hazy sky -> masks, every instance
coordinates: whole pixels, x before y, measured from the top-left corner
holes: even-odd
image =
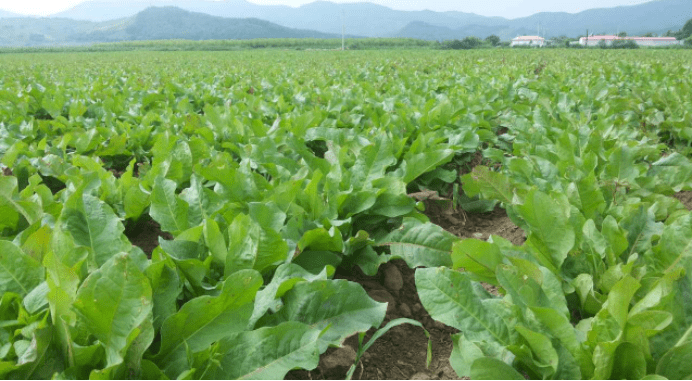
[[[560,11],[573,13],[592,8],[612,7],[622,5],[631,5],[643,3],[651,0],[423,0],[368,0],[371,2],[402,10],[419,10],[428,9],[438,11],[445,11],[452,10],[475,13],[486,16],[501,16],[509,18],[521,17],[544,11]],[[17,13],[46,16],[67,9],[86,0],[0,0],[0,8]],[[299,6],[314,1],[310,0],[249,0],[258,4],[281,4],[293,6]],[[337,3],[358,2],[353,0],[330,0]],[[166,0],[147,0],[148,3],[155,4]],[[125,2],[129,0],[119,0]]]

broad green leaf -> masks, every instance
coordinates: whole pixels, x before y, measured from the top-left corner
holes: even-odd
[[[620,226],[619,228],[617,221],[611,216],[607,216],[604,220],[602,226],[602,233],[607,242],[609,247],[613,252],[615,256],[618,256],[627,250],[628,245],[627,234]],[[610,266],[615,264],[613,261]]]
[[[608,298],[603,307],[608,310],[622,328],[624,328],[627,321],[629,311],[630,303],[636,292],[640,287],[640,283],[628,275],[615,285],[608,295]]]
[[[35,314],[41,310],[48,305],[48,301],[47,296],[50,290],[48,283],[44,281],[37,286],[24,297],[23,303],[29,314]]]
[[[531,355],[524,358],[517,352],[517,360],[524,361],[527,367],[543,377],[543,379],[549,379],[554,376],[558,368],[558,355],[550,340],[547,336],[529,329],[521,325],[518,325],[514,327],[528,345],[531,351]]]
[[[377,302],[371,299],[361,285],[343,280],[317,280],[310,282],[302,282],[297,284],[283,296],[284,306],[275,314],[264,320],[260,320],[259,324],[270,325],[277,325],[286,321],[299,321],[319,330],[329,328],[320,339],[323,343],[320,347],[322,352],[329,345],[339,345],[348,337],[358,332],[364,332],[373,327],[378,327],[383,321],[387,308],[385,304]]]
[[[318,274],[314,274],[293,263],[281,264],[276,270],[270,283],[260,291],[257,294],[255,301],[253,314],[249,324],[250,328],[254,327],[254,324],[277,302],[277,298],[281,298],[284,294],[293,288],[297,283],[305,281],[327,280],[329,272],[334,272],[334,267],[330,270],[326,267]]]
[[[632,343],[626,342],[622,342],[615,351],[615,356],[611,375],[611,379],[623,379],[634,380],[641,379],[647,374],[647,364],[645,356],[641,349]]]
[[[566,258],[569,251],[573,248],[575,241],[575,233],[569,222],[570,209],[567,205],[542,192],[533,190],[528,194],[523,205],[516,205],[515,210],[528,225],[530,230],[526,244],[536,255],[537,260],[544,266],[556,273]]]
[[[581,308],[589,315],[596,315],[601,309],[605,299],[602,295],[594,290],[594,284],[591,274],[583,273],[578,276],[572,281],[572,285],[575,287],[577,296],[578,296],[581,304]]]
[[[692,270],[692,214],[688,213],[685,217],[679,218],[669,225],[664,228],[659,245],[654,248],[655,255],[651,257],[652,264],[655,269],[667,273],[672,272],[679,266],[684,268],[688,271]]]
[[[644,330],[647,336],[653,336],[667,328],[673,322],[673,316],[670,312],[664,311],[654,311],[646,311],[635,314],[628,317],[628,324],[640,328]]]
[[[77,321],[77,316],[72,307],[77,295],[80,279],[79,273],[77,270],[82,264],[77,264],[75,268],[71,268],[62,263],[51,251],[44,258],[44,264],[47,276],[46,282],[50,290],[47,296],[52,320],[55,330],[56,336],[59,340],[63,356],[67,359],[69,364],[73,363],[74,344],[71,336],[71,327]]]
[[[21,245],[22,250],[28,255],[41,263],[45,255],[49,251],[51,236],[53,232],[50,226],[46,225],[45,224],[31,233]],[[30,231],[28,228],[25,232]]]
[[[128,252],[132,246],[124,234],[124,226],[110,207],[98,198],[86,193],[83,187],[73,193],[64,205],[59,221],[61,225],[62,231],[69,233],[73,239],[75,245],[86,247],[92,256],[97,266],[101,266],[118,253]]]
[[[405,173],[403,176],[403,181],[408,184],[423,174],[436,168],[450,161],[454,155],[454,151],[450,149],[445,149],[439,150],[425,152],[406,157],[404,158],[405,168]]]
[[[585,339],[580,337],[579,331],[573,327],[568,318],[551,308],[539,307],[533,307],[530,309],[534,312],[535,316],[554,338],[557,338],[565,348],[569,351],[580,367],[581,375],[586,379],[590,378],[594,370],[591,355],[582,344]]]
[[[132,258],[124,253],[112,258],[99,269],[91,274],[80,287],[77,293],[77,298],[74,303],[74,307],[93,335],[102,342],[106,350],[108,366],[116,365],[122,362],[128,347],[132,344],[137,328],[147,320],[152,320],[152,291],[149,281],[139,269]]]
[[[497,359],[488,357],[481,357],[474,361],[471,367],[470,378],[476,380],[525,380],[524,376],[523,376],[511,366]]]
[[[629,245],[627,256],[636,253],[644,253],[651,248],[653,236],[660,236],[663,230],[663,224],[656,222],[654,214],[650,211],[641,207],[635,212],[630,214],[620,222],[620,226],[628,232],[627,238]]]
[[[183,285],[175,268],[165,261],[161,261],[152,264],[146,269],[145,273],[149,279],[153,292],[152,296],[153,304],[153,325],[155,329],[159,330],[166,319],[177,311],[177,307],[176,302],[182,290]]]
[[[311,250],[341,252],[343,251],[343,240],[341,231],[333,227],[329,231],[324,228],[318,228],[305,232],[304,234],[298,243],[298,250],[301,252],[308,248]]]
[[[189,206],[187,216],[189,227],[197,226],[201,224],[203,220],[210,218],[210,216],[219,210],[222,206],[221,200],[219,196],[211,190],[204,187],[201,178],[196,175],[192,175],[190,179],[190,187],[183,190],[179,195],[179,199],[184,201]]]
[[[606,207],[606,202],[600,186],[598,186],[598,180],[592,172],[589,176],[584,178],[577,182],[570,185],[567,190],[568,195],[572,204],[575,204],[587,219],[598,218],[602,214]]]
[[[442,267],[434,268],[416,269],[416,285],[421,302],[432,318],[445,324],[456,328],[464,332],[467,337],[478,337],[485,341],[494,342],[506,346],[511,344],[511,328],[498,313],[496,304],[501,300],[492,298],[479,289],[480,285],[474,286],[468,275]]]
[[[594,379],[610,379],[614,365],[616,351],[620,344],[618,341],[610,341],[608,342],[602,342],[597,344],[593,352],[594,374]]]
[[[414,210],[416,203],[412,198],[404,194],[395,194],[388,192],[380,194],[372,208],[368,210],[368,214],[383,216],[393,218],[404,216],[410,213]]]
[[[28,348],[21,355],[17,362],[20,367],[15,371],[10,374],[10,379],[51,379],[55,373],[63,371],[64,367],[64,362],[53,340],[53,336],[52,327],[47,327],[38,329],[33,332]]]
[[[512,298],[512,303],[524,309],[532,307],[552,307],[551,302],[545,293],[542,289],[540,284],[534,279],[529,277],[525,274],[522,274],[515,266],[499,265],[497,271],[497,279],[502,287]]]
[[[253,310],[253,302],[256,293],[262,285],[262,279],[260,274],[253,270],[244,270],[235,273],[225,280],[221,294],[217,296],[200,296],[184,304],[178,312],[170,316],[165,320],[161,329],[161,348],[156,356],[155,361],[168,377],[175,378],[189,367],[186,351],[197,352],[204,350],[214,342],[222,338],[245,329],[247,325]]]
[[[122,175],[119,183],[122,188],[121,192],[124,194],[123,202],[123,206],[125,213],[125,218],[129,218],[137,221],[144,212],[146,208],[150,206],[150,194],[143,191],[141,187],[139,178],[135,177],[134,168],[137,161],[133,159],[129,164],[125,171]]]
[[[514,192],[509,180],[505,175],[492,171],[488,168],[483,166],[476,166],[472,172],[461,177],[465,194],[470,197],[481,195],[486,199],[493,200],[497,200],[504,203],[510,204],[514,197]]]
[[[623,335],[623,330],[625,329],[631,300],[640,286],[638,282],[630,276],[626,276],[614,286],[608,295],[608,298],[602,309],[593,320],[591,329],[588,333],[588,342],[595,346],[593,357],[593,361],[595,366],[594,377],[601,379],[610,377],[615,362],[616,350]]]
[[[205,243],[214,259],[218,263],[224,264],[228,254],[227,244],[223,234],[220,229],[217,222],[212,219],[208,219],[204,221],[204,226],[203,231]]]
[[[43,281],[44,277],[44,272],[40,263],[24,253],[21,249],[11,242],[0,240],[0,293],[13,292],[25,296]]]
[[[376,141],[376,143],[363,147],[360,151],[355,162],[349,171],[351,172],[350,185],[356,189],[367,188],[375,180],[384,176],[387,168],[397,163],[397,161],[392,151],[391,141],[385,135],[381,135]]]
[[[608,243],[603,235],[598,230],[593,220],[587,220],[582,229],[584,241],[592,252],[598,254],[601,258],[605,258],[608,247]]]
[[[266,229],[270,229],[277,232],[281,231],[285,224],[286,214],[280,207],[273,202],[250,202],[248,204],[249,214],[255,222]]]
[[[18,186],[16,177],[4,176],[0,176],[0,216],[3,216],[0,220],[0,229],[7,227],[13,230],[19,228],[20,216],[24,218],[29,225],[33,224],[41,218],[42,212],[40,204],[33,201],[19,199],[17,192]]]
[[[421,266],[429,267],[446,266],[452,266],[452,249],[455,242],[460,241],[457,237],[445,231],[439,226],[429,223],[424,224],[417,220],[410,218],[405,218],[402,226],[391,233],[376,245],[380,246],[389,247],[393,258],[400,258],[406,261],[409,267],[414,268]]]
[[[240,213],[233,221],[228,229],[229,243],[228,254],[225,265],[225,274],[228,276],[241,269],[254,269],[261,272],[271,266],[283,262],[288,255],[288,245],[281,235],[274,231],[263,227],[252,219],[251,217]]]
[[[337,203],[339,214],[341,218],[348,218],[358,214],[364,212],[373,207],[376,203],[378,196],[373,190],[364,190],[366,191],[352,192],[352,191],[340,193],[337,197],[335,202]]]
[[[212,380],[217,379],[283,379],[290,370],[298,368],[311,370],[317,367],[320,353],[319,346],[321,331],[305,324],[299,322],[289,321],[274,327],[267,327],[247,332],[236,333],[228,337],[223,338],[212,348],[214,361],[207,363],[205,368],[198,370],[199,378]]]
[[[614,149],[606,162],[603,174],[609,177],[623,182],[626,184],[632,184],[642,171],[640,165],[635,164],[635,157],[636,153],[634,149],[624,145],[621,145]]]
[[[451,365],[459,377],[470,377],[471,367],[474,361],[479,358],[485,357],[485,355],[479,346],[465,337],[463,333],[460,333],[452,335],[453,347],[449,360]]]
[[[189,204],[175,194],[177,186],[176,182],[160,177],[156,179],[151,195],[150,216],[160,224],[162,230],[176,234],[189,228],[190,226],[188,222]]]
[[[689,341],[673,348],[669,351],[661,358],[656,367],[656,372],[657,374],[672,380],[677,379],[688,379],[692,378],[692,341]]]
[[[493,284],[498,285],[495,273],[497,267],[502,261],[502,254],[499,248],[495,245],[491,243],[474,239],[466,239],[454,243],[452,252],[453,268],[458,269],[462,268],[477,277],[477,280]]]
[[[674,152],[668,156],[664,157],[653,163],[652,163],[648,173],[649,176],[655,176],[678,192],[685,186],[690,184],[690,180],[692,177],[692,166],[689,159],[678,152]]]

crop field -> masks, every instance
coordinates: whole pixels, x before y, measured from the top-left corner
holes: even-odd
[[[296,378],[430,379],[468,377],[475,379],[685,379],[692,373],[692,50],[490,50],[462,51],[353,51],[135,52],[29,54],[0,54],[0,379],[273,379]]]

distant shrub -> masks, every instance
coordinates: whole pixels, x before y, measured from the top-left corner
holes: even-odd
[[[631,40],[614,40],[611,44],[607,44],[604,40],[598,42],[598,47],[602,49],[638,49],[639,45],[635,41]]]
[[[611,46],[612,49],[637,49],[640,47],[639,46],[635,41],[631,40],[614,40]]]
[[[456,40],[445,41],[443,44],[443,49],[460,50],[477,48],[483,45],[483,41],[476,37],[469,36],[464,38],[463,40],[459,40],[455,39]]]

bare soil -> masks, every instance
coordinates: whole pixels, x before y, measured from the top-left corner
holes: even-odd
[[[132,244],[133,245],[138,247],[150,258],[153,251],[159,244],[158,237],[162,237],[167,240],[172,240],[173,236],[170,234],[161,230],[160,226],[156,221],[142,217],[138,222],[128,226],[126,226],[125,234]]]
[[[674,197],[682,202],[688,210],[692,210],[692,191],[684,191],[676,194]]]
[[[467,214],[462,209],[457,210],[451,209],[451,202],[431,201],[426,201],[426,215],[430,218],[432,222],[442,227],[449,232],[461,238],[474,238],[487,240],[490,235],[494,235],[502,237],[510,241],[515,245],[520,245],[524,243],[526,239],[523,231],[513,223],[506,213],[504,209],[497,207],[492,212],[481,214]]]
[[[451,335],[459,331],[432,319],[421,305],[415,286],[415,269],[408,268],[404,261],[396,260],[382,266],[375,277],[366,276],[357,268],[350,273],[338,272],[336,278],[346,279],[361,284],[368,293],[375,298],[389,299],[390,305],[386,314],[385,323],[397,318],[405,317],[420,321],[429,332],[432,342],[432,360],[430,368],[426,367],[427,339],[422,328],[406,324],[394,328],[378,339],[365,354],[357,366],[353,379],[375,380],[396,379],[428,379],[432,380],[447,379],[460,379],[448,362],[453,347]],[[464,212],[451,210],[447,201],[426,201],[426,215],[435,223],[459,237],[486,239],[491,235],[502,236],[517,245],[522,244],[525,240],[523,231],[514,225],[501,207],[490,213],[466,215]],[[347,346],[356,351],[358,346],[357,335],[346,340],[344,348],[349,350],[330,348],[321,358],[320,366],[312,371],[291,371],[285,379],[344,379],[348,370],[347,366],[334,367],[330,357],[344,353],[354,354]],[[403,277],[403,288],[398,292],[385,288],[385,274],[389,266],[395,266]],[[376,330],[372,329],[366,334],[365,343]]]

